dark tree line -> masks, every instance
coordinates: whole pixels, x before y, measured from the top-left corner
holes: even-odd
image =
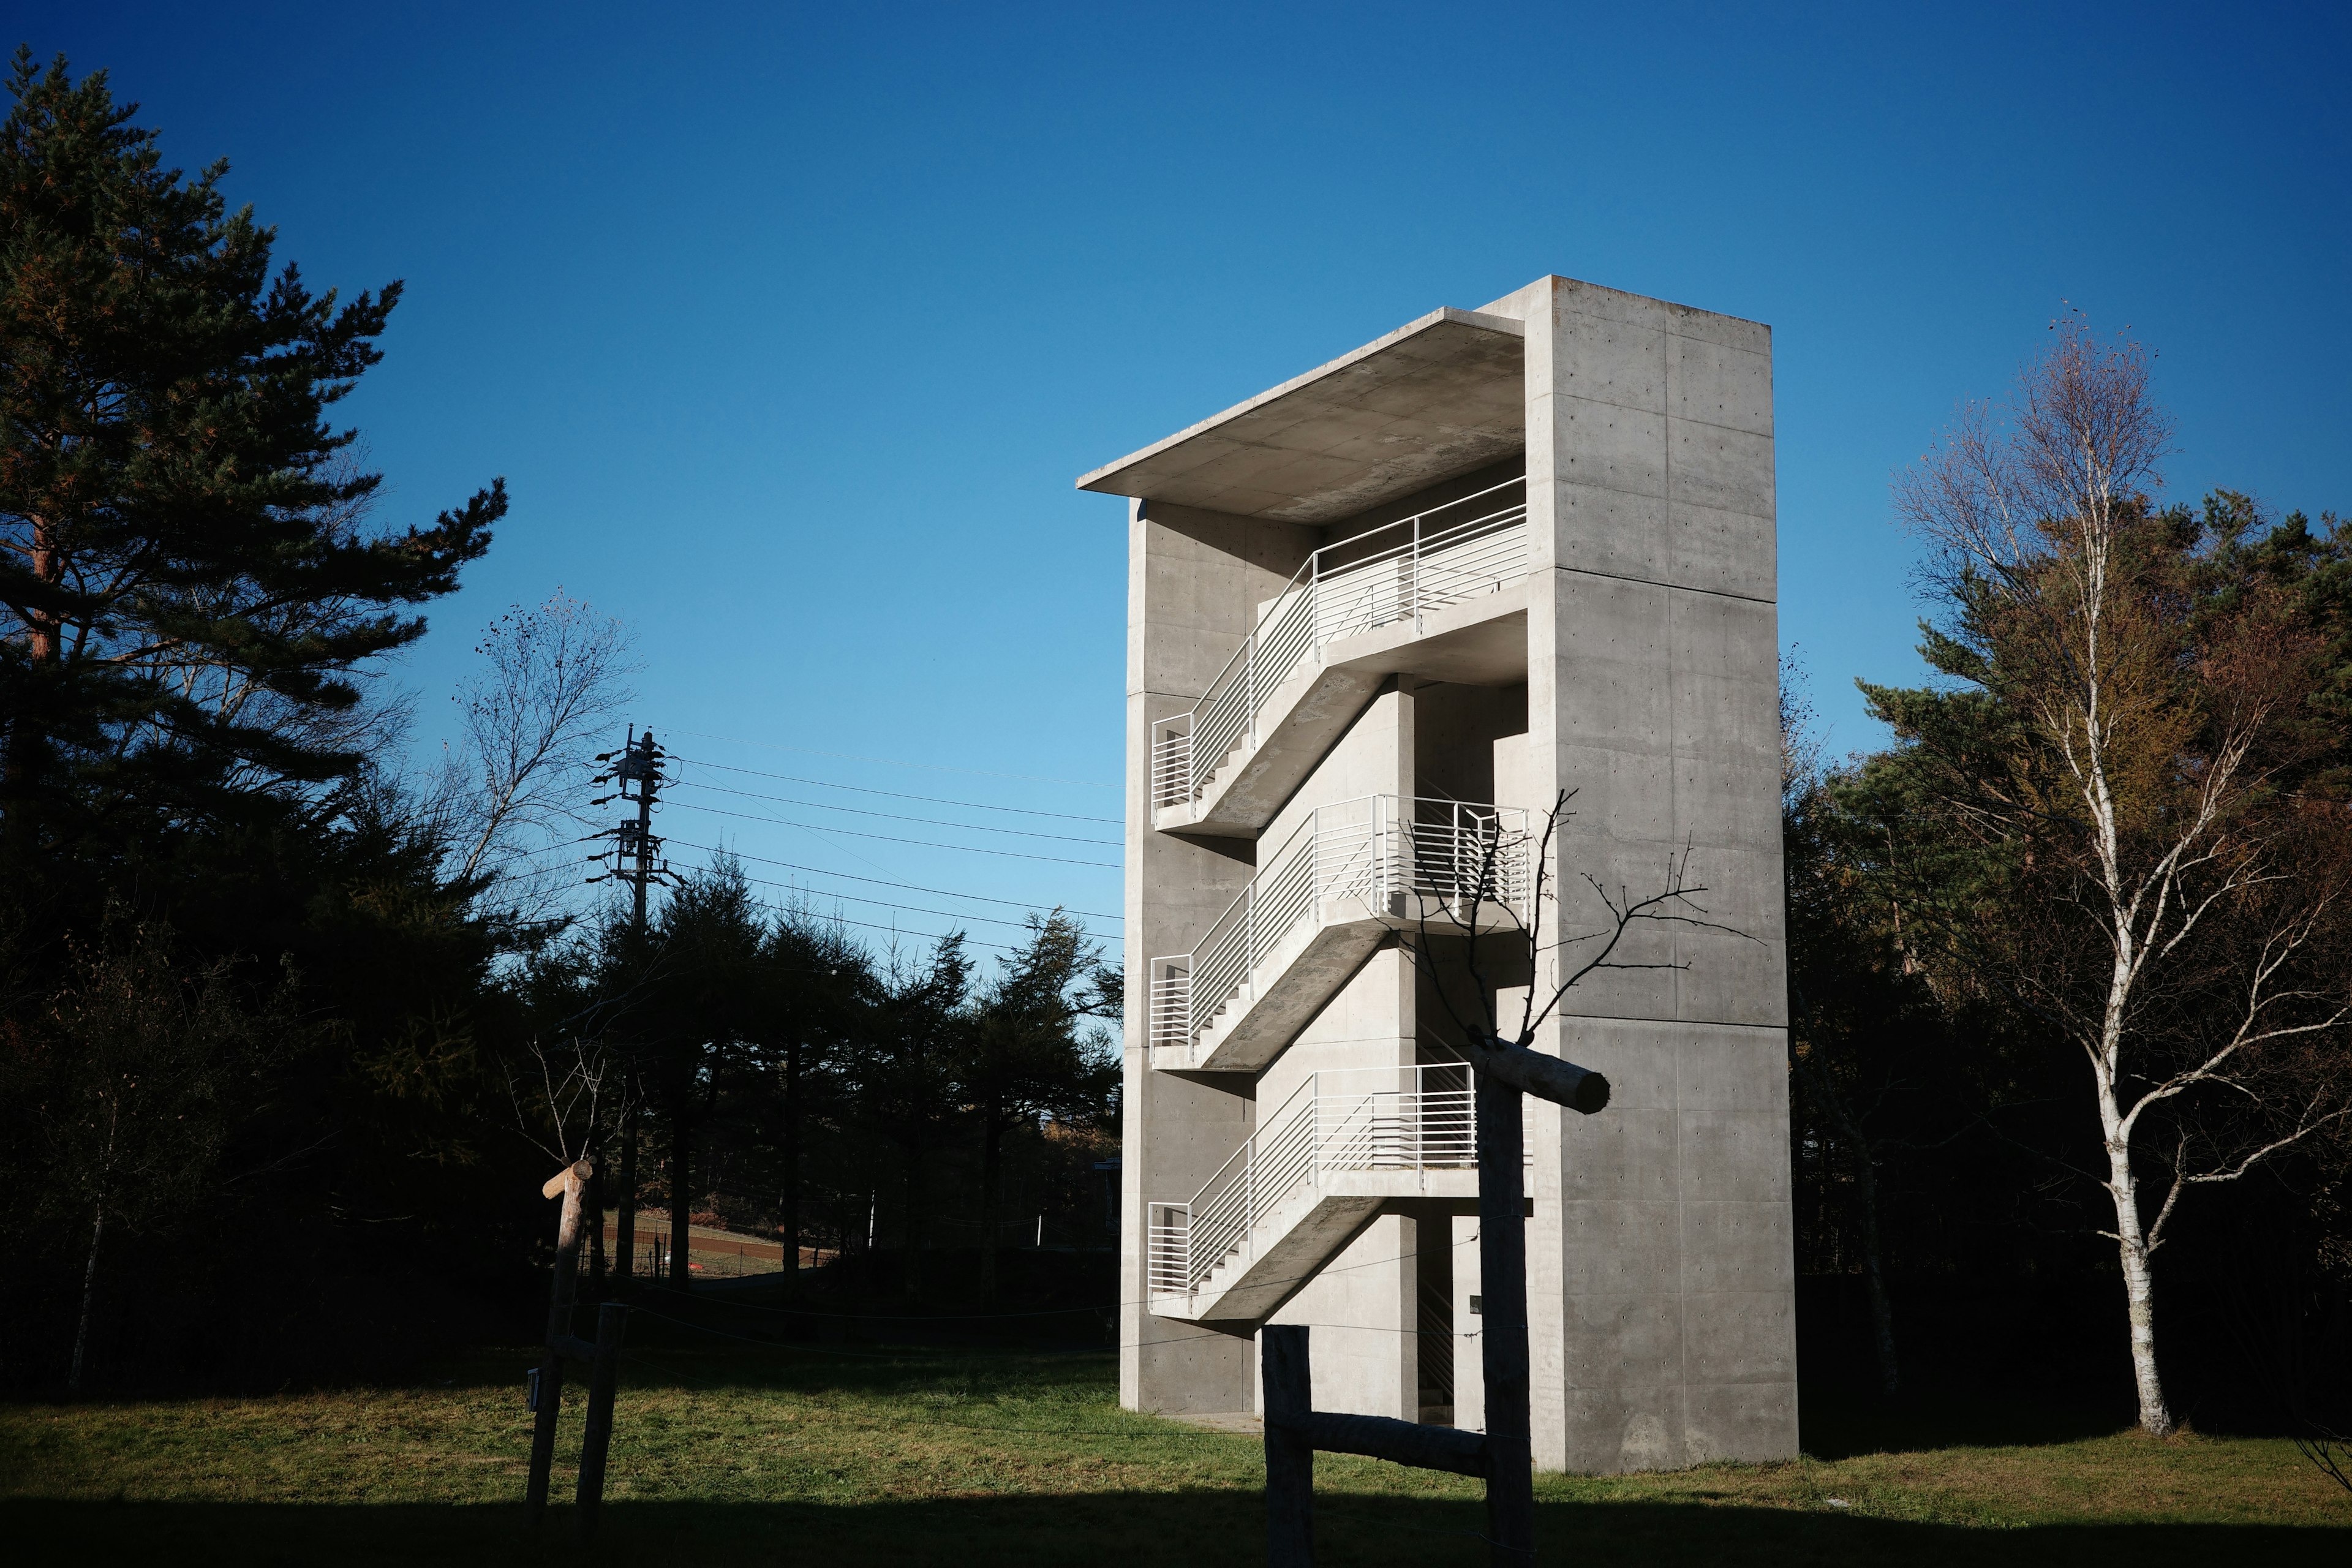
[[[318,292],[276,254],[277,234],[224,197],[225,164],[179,171],[106,81],[17,54],[0,132],[0,1383],[21,1387],[248,1383],[364,1372],[440,1344],[528,1332],[551,1238],[539,1189],[553,1155],[599,1154],[601,1197],[796,1243],[964,1247],[942,1289],[983,1291],[1009,1204],[1099,1242],[1100,1204],[1065,1168],[1108,1153],[1116,1110],[1097,1016],[1117,982],[1074,921],[1043,915],[1008,963],[974,964],[960,937],[900,963],[878,960],[814,914],[764,910],[726,863],[674,889],[642,942],[622,921],[574,915],[593,751],[617,729],[631,667],[625,631],[562,595],[495,621],[458,703],[462,732],[441,772],[420,775],[406,760],[407,702],[383,674],[490,542],[509,501],[499,480],[436,516],[389,518],[357,436],[331,416],[371,365],[401,287]]]
[[[2218,491],[2196,508],[2159,505],[2156,486],[2170,438],[2136,344],[2101,342],[2068,321],[2003,405],[1969,409],[1946,443],[1897,487],[1897,505],[1927,546],[1925,655],[1934,684],[1863,689],[1895,744],[1831,766],[1808,750],[1802,698],[1784,695],[1784,796],[1801,1270],[1850,1286],[1843,1356],[1885,1393],[1955,1379],[2106,1400],[2130,1389],[2143,1427],[2160,1436],[2186,1418],[2341,1429],[2352,1385],[2352,529],[2334,516],[2268,518],[2245,496]]]
[[[949,1292],[995,1295],[996,1256],[1009,1226],[1053,1209],[1057,1241],[1107,1247],[1109,1216],[1064,1166],[1100,1162],[1116,1151],[1117,1056],[1100,1020],[1116,1015],[1121,977],[1075,919],[1060,912],[1031,916],[1026,936],[987,972],[955,932],[925,952],[877,955],[807,905],[763,905],[736,862],[723,856],[669,891],[642,940],[618,913],[532,956],[520,982],[555,1034],[529,1047],[534,1071],[509,1096],[550,1156],[595,1154],[601,1187],[590,1206],[611,1208],[619,1257],[590,1259],[592,1278],[639,1275],[642,1206],[655,1205],[667,1237],[714,1226],[778,1241],[788,1258],[892,1248],[908,1294],[925,1293],[924,1255],[943,1249],[974,1253],[971,1278],[940,1282]],[[668,1247],[667,1282],[689,1282],[690,1247]]]

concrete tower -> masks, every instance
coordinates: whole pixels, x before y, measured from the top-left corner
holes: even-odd
[[[1652,889],[1685,845],[1710,918],[1742,935],[1650,927],[1633,937],[1651,969],[1609,972],[1577,986],[1535,1044],[1608,1075],[1614,1103],[1590,1120],[1531,1102],[1528,1241],[1536,1458],[1543,1468],[1605,1471],[1792,1456],[1797,1446],[1779,803],[1772,409],[1768,327],[1550,276],[1475,311],[1443,310],[1079,479],[1080,488],[1130,497],[1126,926],[1128,948],[1120,1396],[1133,1409],[1232,1413],[1255,1405],[1255,1329],[1265,1321],[1313,1323],[1319,1407],[1479,1426],[1478,1308],[1468,1081],[1454,1047],[1486,1001],[1515,1010],[1561,963],[1520,935],[1543,897],[1544,943],[1592,928],[1601,908],[1588,883]],[[1563,790],[1575,795],[1546,869],[1536,867],[1545,815]]]

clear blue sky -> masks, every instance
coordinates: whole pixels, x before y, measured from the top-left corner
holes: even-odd
[[[1916,676],[1907,543],[1888,520],[1887,484],[1966,397],[1997,392],[2066,300],[2150,341],[2182,436],[2172,493],[2229,484],[2282,510],[2352,510],[2352,26],[2343,5],[1907,7],[1192,5],[1178,6],[10,5],[8,36],[110,71],[181,163],[230,157],[232,198],[251,202],[314,283],[409,285],[380,367],[346,407],[391,479],[391,516],[426,516],[501,473],[516,497],[511,521],[406,669],[433,728],[482,624],[560,585],[636,626],[648,663],[639,710],[689,757],[833,783],[1112,819],[1119,813],[1124,503],[1072,491],[1073,477],[1440,305],[1475,306],[1549,270],[1770,322],[1776,336],[1783,639],[1801,647],[1834,752],[1875,742],[1850,682]],[[665,814],[672,838],[890,881],[1116,912],[1118,872],[777,826],[680,808]],[[686,791],[677,796],[806,822],[1113,863],[1117,848],[945,829]],[[940,807],[701,770],[689,775],[779,795],[1115,841],[1111,826]],[[820,876],[810,883],[919,909],[1018,912]],[[847,916],[935,932],[939,916],[844,904]]]

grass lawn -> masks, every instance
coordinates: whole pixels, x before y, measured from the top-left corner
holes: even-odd
[[[488,1353],[407,1386],[260,1397],[0,1408],[0,1540],[11,1563],[485,1563],[558,1562],[1024,1564],[1207,1565],[1263,1561],[1262,1458],[1254,1439],[1200,1431],[1118,1409],[1110,1356],[919,1350],[845,1354],[663,1344],[641,1320],[622,1384],[604,1531],[591,1552],[574,1547],[568,1506],[533,1541],[519,1518],[530,1421],[521,1404],[526,1350]],[[1903,1563],[2352,1563],[2352,1500],[2280,1441],[2103,1435],[1927,1446],[1811,1419],[1808,1446],[1843,1456],[1614,1479],[1538,1478],[1543,1560],[1582,1564]],[[1477,1482],[1328,1455],[1318,1459],[1318,1543],[1325,1563],[1470,1564],[1485,1562]],[[581,1423],[577,1388],[568,1389],[557,1492],[567,1500]]]

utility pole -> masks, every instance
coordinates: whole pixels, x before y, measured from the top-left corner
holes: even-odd
[[[596,761],[614,764],[594,782],[616,784],[616,792],[592,804],[603,805],[616,800],[635,808],[634,820],[625,815],[614,827],[595,837],[613,840],[611,848],[599,851],[591,860],[607,868],[602,874],[587,879],[591,883],[617,879],[632,884],[632,930],[634,938],[642,943],[646,929],[648,887],[667,879],[670,870],[661,853],[664,841],[651,832],[652,811],[667,779],[662,769],[667,755],[649,729],[641,735],[631,727],[624,749],[598,755]]]
[[[632,884],[631,962],[640,963],[646,951],[648,887],[667,879],[670,870],[661,853],[664,841],[651,832],[652,812],[667,779],[662,769],[666,755],[649,729],[641,735],[631,727],[623,749],[599,755],[596,760],[613,765],[594,782],[617,785],[614,793],[592,803],[600,805],[618,801],[635,812],[596,837],[612,841],[590,859],[606,868],[588,881],[620,879]],[[635,1202],[638,1182],[638,1123],[643,1096],[635,1068],[625,1073],[623,1116],[623,1141],[614,1257],[615,1276],[625,1282],[634,1275]],[[596,1222],[601,1234],[601,1208]]]

